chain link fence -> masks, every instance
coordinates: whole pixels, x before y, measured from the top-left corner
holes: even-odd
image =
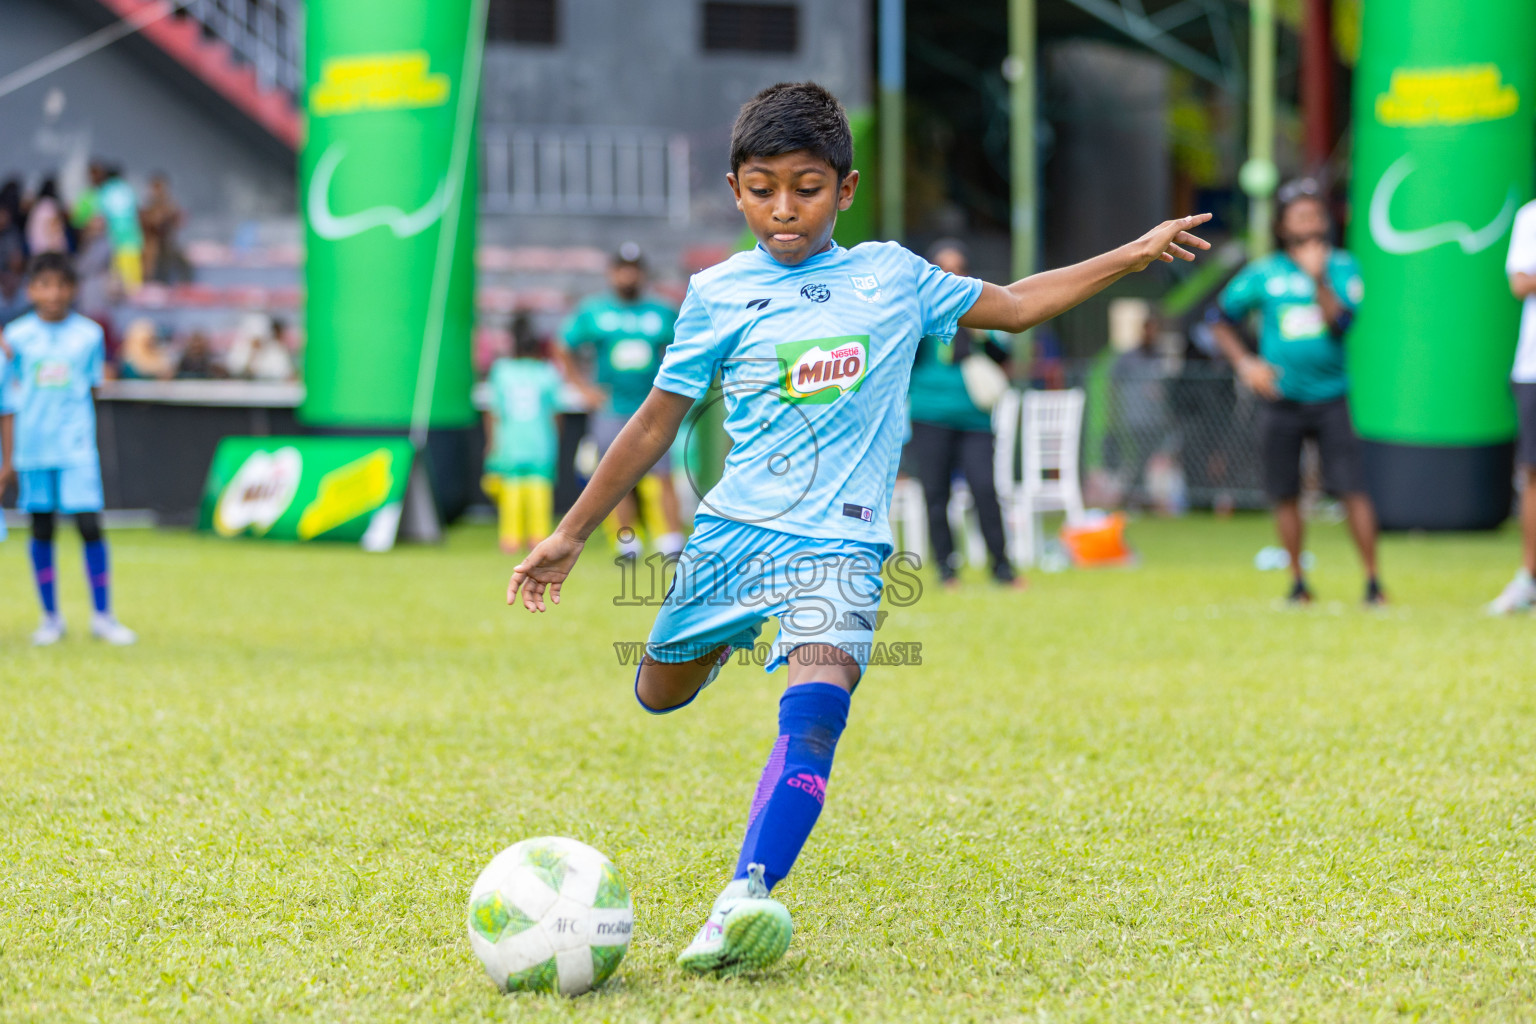
[[[1138,350],[1076,366],[1069,371],[1069,381],[1087,391],[1082,454],[1085,501],[1091,507],[1148,507],[1176,513],[1188,508],[1261,509],[1266,507],[1258,436],[1262,402],[1238,384],[1226,364],[1189,359],[1180,364]]]

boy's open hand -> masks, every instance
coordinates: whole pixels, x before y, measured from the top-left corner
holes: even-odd
[[[1170,263],[1176,258],[1186,261],[1194,261],[1196,254],[1183,246],[1208,251],[1211,247],[1210,243],[1190,233],[1190,230],[1210,220],[1213,215],[1209,213],[1202,213],[1164,222],[1154,228],[1132,244],[1135,262],[1135,270],[1141,271],[1155,261]]]
[[[542,612],[547,610],[543,599],[547,589],[552,604],[559,604],[562,584],[571,571],[584,546],[584,542],[557,532],[535,547],[524,560],[514,568],[507,590],[507,604],[514,605],[521,590],[523,606],[530,611]]]

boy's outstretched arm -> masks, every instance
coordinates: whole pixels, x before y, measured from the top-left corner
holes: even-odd
[[[1187,249],[1210,249],[1210,244],[1189,232],[1212,218],[1205,213],[1163,222],[1137,240],[1078,264],[1033,275],[1005,287],[986,282],[977,300],[959,322],[968,328],[989,329],[1018,333],[1050,319],[1071,308],[1130,273],[1143,270],[1153,262],[1193,261],[1195,254]]]
[[[531,611],[546,611],[544,596],[547,589],[552,603],[559,604],[562,583],[571,572],[588,536],[594,531],[670,447],[684,418],[695,402],[690,398],[653,387],[645,402],[623,427],[570,511],[566,513],[552,535],[540,544],[513,570],[507,593],[507,604],[514,604],[521,590],[523,606]]]

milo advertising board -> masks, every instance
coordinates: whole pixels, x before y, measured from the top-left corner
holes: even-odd
[[[358,543],[370,550],[387,550],[395,543],[413,459],[413,448],[406,439],[283,437],[241,437],[224,439],[215,453],[201,507],[199,527],[223,537],[252,537],[296,541],[324,540]]]
[[[470,341],[474,314],[474,252],[477,184],[475,130],[484,0],[326,0],[306,8],[307,136],[301,160],[301,207],[306,225],[307,341],[303,422],[324,427],[404,428],[411,425],[451,428],[472,425]]]
[[[1509,513],[1514,412],[1508,384],[1520,310],[1508,291],[1503,268],[1515,211],[1533,192],[1533,99],[1536,95],[1536,4],[1526,0],[1397,0],[1364,5],[1363,46],[1355,78],[1350,247],[1360,262],[1365,283],[1364,304],[1347,340],[1352,414],[1365,446],[1367,480],[1387,528],[1464,529],[1495,526]]]

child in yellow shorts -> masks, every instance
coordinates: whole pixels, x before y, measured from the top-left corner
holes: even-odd
[[[483,490],[497,503],[499,546],[509,555],[539,543],[552,532],[553,485],[558,447],[557,410],[561,380],[555,368],[541,357],[541,346],[525,315],[513,321],[513,357],[495,360],[489,375],[490,399],[483,418],[487,442]]]

